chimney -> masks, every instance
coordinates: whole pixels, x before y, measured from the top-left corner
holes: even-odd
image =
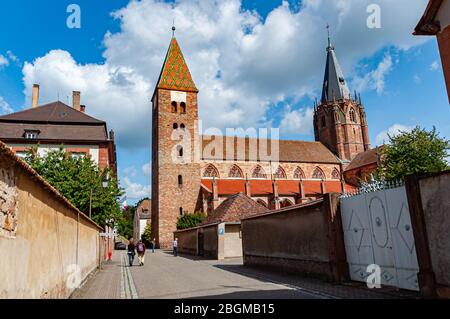
[[[82,111],[81,110],[80,102],[81,98],[80,96],[82,94],[78,91],[73,91],[73,108],[78,111]]]
[[[80,111],[83,113],[87,112],[86,111],[86,106],[84,105],[80,105]]]
[[[40,88],[38,84],[34,84],[33,86],[32,93],[32,108],[38,108],[39,98],[39,92]]]

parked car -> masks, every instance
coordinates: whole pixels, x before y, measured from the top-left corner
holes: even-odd
[[[125,250],[127,249],[127,245],[121,242],[117,242],[116,244],[115,242],[115,250]]]

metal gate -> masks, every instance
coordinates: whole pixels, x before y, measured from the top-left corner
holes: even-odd
[[[414,239],[405,187],[397,185],[385,185],[380,183],[361,190],[357,195],[347,194],[341,198],[341,209],[344,232],[344,238],[351,279],[365,282],[370,273],[366,272],[368,265],[375,264],[381,267],[381,284],[411,290],[419,290],[417,275],[419,270]]]

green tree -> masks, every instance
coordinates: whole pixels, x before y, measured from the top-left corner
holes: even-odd
[[[92,219],[99,224],[114,227],[122,217],[118,200],[123,193],[119,187],[117,181],[108,169],[101,171],[93,160],[88,156],[75,158],[67,155],[62,145],[59,150],[50,151],[44,156],[40,156],[35,148],[30,149],[26,157],[26,160],[34,170],[44,178],[82,212],[89,214],[89,208],[92,207]],[[106,188],[103,188],[103,179],[108,176],[108,184]]]
[[[180,230],[196,227],[202,224],[206,217],[206,215],[202,212],[198,212],[191,214],[187,214],[180,217],[179,218],[177,222],[177,229]]]
[[[141,239],[148,248],[149,246],[152,238],[151,237],[151,224],[147,224],[147,225],[145,229]]]
[[[387,180],[396,180],[401,179],[408,175],[418,173],[425,173],[438,172],[448,169],[448,164],[446,160],[450,146],[450,141],[440,137],[435,128],[430,131],[417,127],[410,132],[403,132],[396,136],[389,136],[390,143],[384,146],[382,150],[382,162],[379,174]]]
[[[133,222],[135,214],[136,208],[135,206],[127,206],[122,212],[122,214],[118,221],[117,227],[118,229],[118,233],[125,237],[125,238],[129,239],[133,237]]]

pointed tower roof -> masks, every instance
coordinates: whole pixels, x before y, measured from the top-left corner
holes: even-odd
[[[337,59],[334,46],[332,46],[330,37],[328,34],[327,60],[325,72],[321,102],[328,102],[334,99],[340,99],[349,98],[350,92],[346,83],[344,76]]]
[[[163,67],[156,88],[192,92],[199,92],[194,82],[179,45],[175,37],[173,37],[167,53]]]

